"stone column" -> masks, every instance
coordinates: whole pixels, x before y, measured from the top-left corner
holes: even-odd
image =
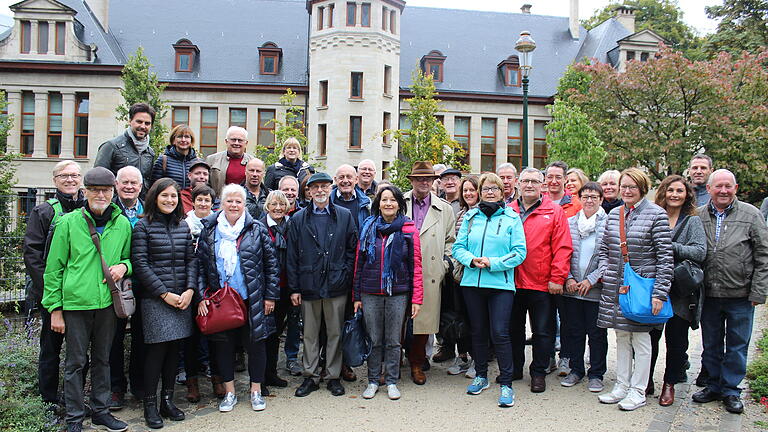
[[[38,41],[39,37],[38,22],[33,19],[30,23],[30,30],[31,34],[30,41],[30,49],[29,54],[38,54]]]
[[[218,105],[217,108],[217,151],[226,150],[226,144],[225,139],[227,130],[229,126],[229,115],[228,110],[226,106]]]
[[[47,158],[47,143],[48,113],[48,93],[43,91],[35,91],[34,95],[35,99],[35,112],[34,135],[34,147],[32,157],[39,158]]]
[[[507,162],[507,136],[508,122],[507,117],[498,117],[496,124],[496,160],[495,165],[493,168],[495,173],[497,165]]]
[[[56,46],[56,21],[48,21],[48,54],[55,54]]]
[[[74,144],[75,122],[75,92],[62,92],[62,129],[61,148],[60,159],[74,159]]]
[[[21,93],[20,91],[6,91],[6,97],[8,102],[7,109],[8,115],[13,117],[13,122],[7,138],[7,151],[12,152],[16,152],[20,151],[21,145],[22,106]]]

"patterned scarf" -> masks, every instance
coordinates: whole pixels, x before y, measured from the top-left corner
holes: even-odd
[[[382,284],[387,295],[392,295],[392,287],[395,280],[396,268],[393,268],[393,264],[400,266],[403,262],[403,251],[405,244],[402,228],[406,219],[404,215],[399,215],[390,223],[385,222],[381,216],[376,217],[374,216],[368,218],[364,223],[360,244],[360,250],[365,253],[369,264],[374,264],[376,257],[376,240],[379,234],[383,236],[388,236],[384,245],[384,257],[382,279]]]

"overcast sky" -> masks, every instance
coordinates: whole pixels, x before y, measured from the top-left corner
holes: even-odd
[[[519,12],[521,4],[528,3],[532,4],[532,13],[536,14],[558,16],[569,16],[570,0],[476,0],[469,2],[465,0],[406,0],[408,6],[422,6],[444,8],[467,9],[506,12]],[[684,21],[696,29],[702,35],[714,32],[716,28],[716,22],[707,18],[703,7],[710,5],[722,4],[722,0],[677,0],[684,13]],[[608,4],[609,0],[579,0],[579,11],[580,19],[585,19],[592,15],[594,11]],[[8,7],[20,0],[0,0],[0,15],[12,15]],[[122,0],[126,1],[137,1],[135,0]]]

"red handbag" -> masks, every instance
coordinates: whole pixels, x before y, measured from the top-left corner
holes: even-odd
[[[209,295],[209,290],[207,288],[204,300],[208,300],[208,312],[205,316],[199,315],[196,316],[196,322],[202,334],[207,335],[213,334],[237,328],[245,325],[248,315],[246,306],[240,295],[229,284],[225,283],[224,287]]]

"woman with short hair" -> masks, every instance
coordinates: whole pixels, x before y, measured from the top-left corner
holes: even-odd
[[[706,236],[701,219],[696,216],[696,196],[692,186],[682,176],[672,175],[663,179],[656,192],[655,203],[666,210],[672,232],[672,243],[675,266],[685,260],[689,260],[701,266],[706,256]],[[677,289],[674,278],[669,296],[675,314],[665,323],[664,330],[666,349],[666,363],[662,390],[659,400],[660,406],[668,406],[674,404],[675,390],[673,385],[687,381],[686,364],[688,360],[687,351],[689,343],[688,328],[698,328],[698,306],[702,299],[702,292],[693,298],[680,296],[681,290]],[[653,329],[650,333],[652,345],[652,353],[648,387],[645,394],[653,394],[653,374],[659,349],[659,341],[662,335],[662,329]],[[693,309],[690,305],[697,305]]]
[[[619,304],[620,289],[624,284],[624,264],[620,226],[622,211],[624,216],[629,265],[641,277],[655,279],[651,302],[653,314],[658,314],[667,299],[673,274],[673,259],[672,236],[667,215],[663,209],[645,198],[649,190],[651,182],[648,176],[638,168],[629,168],[620,173],[619,188],[624,204],[610,211],[600,248],[600,271],[603,281],[598,317],[598,327],[615,329],[617,344],[617,380],[612,391],[599,395],[600,402],[608,404],[618,403],[620,409],[630,411],[646,405],[645,392],[649,377],[651,357],[651,341],[649,333],[655,325],[635,322],[625,317]]]
[[[603,191],[603,199],[602,206],[606,213],[610,213],[612,209],[622,205],[623,203],[619,194],[619,178],[621,174],[618,170],[607,170],[600,175],[597,181],[600,185]]]
[[[289,137],[283,142],[281,156],[280,160],[267,168],[264,184],[268,189],[273,190],[278,189],[279,182],[282,177],[286,175],[290,175],[296,177],[300,182],[315,172],[315,168],[308,163],[302,160],[302,148],[300,142],[294,137]]]
[[[252,410],[261,411],[267,407],[260,387],[264,380],[266,361],[265,340],[276,330],[272,314],[276,302],[280,300],[278,259],[266,227],[251,217],[245,210],[246,193],[244,187],[231,183],[222,189],[221,210],[202,220],[204,228],[200,236],[197,249],[199,269],[197,293],[199,299],[198,314],[204,316],[208,314],[209,301],[203,298],[228,285],[245,301],[248,312],[246,322],[243,326],[207,336],[212,345],[217,368],[224,382],[225,396],[219,406],[219,412],[230,412],[237,403],[234,380],[235,348],[241,342],[248,352],[248,369],[250,380],[250,399]]]
[[[193,131],[187,124],[181,124],[174,127],[171,132],[169,138],[170,144],[166,146],[164,153],[157,158],[152,168],[151,182],[154,182],[161,178],[166,177],[173,179],[179,185],[181,189],[185,189],[190,186],[190,181],[187,175],[190,167],[197,160],[197,155],[194,148],[195,136]]]
[[[503,182],[495,173],[487,173],[480,176],[479,185],[481,200],[477,207],[466,213],[452,250],[454,258],[465,266],[461,283],[471,330],[472,352],[475,363],[476,376],[466,390],[468,394],[477,395],[490,386],[488,379],[488,340],[492,341],[500,372],[500,396],[497,404],[502,407],[514,406],[514,392],[512,388],[513,357],[509,331],[515,291],[514,268],[523,262],[526,256],[525,236],[520,216],[511,208],[506,206],[503,200]]]
[[[142,318],[145,348],[144,375],[144,419],[149,428],[163,428],[162,416],[175,421],[183,420],[186,415],[173,404],[173,396],[179,348],[182,341],[192,335],[193,329],[192,314],[190,306],[195,290],[195,272],[197,263],[190,237],[189,225],[182,222],[183,208],[179,197],[180,191],[178,184],[170,178],[160,178],[149,190],[146,197],[143,218],[138,221],[133,230],[132,241],[132,259],[134,276],[141,299]],[[156,389],[162,376],[162,400],[158,411]],[[196,362],[197,358],[189,358],[187,362]]]

